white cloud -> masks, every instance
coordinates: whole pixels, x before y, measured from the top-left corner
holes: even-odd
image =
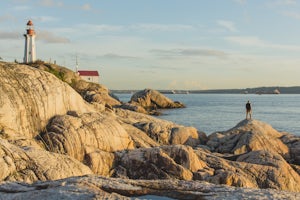
[[[300,51],[300,46],[293,45],[289,45],[275,44],[267,42],[262,40],[257,37],[253,36],[235,36],[231,37],[226,37],[225,39],[228,41],[238,44],[242,46],[248,46],[264,48],[270,48],[283,50],[287,50],[296,51],[294,50]]]
[[[95,33],[100,32],[109,32],[120,31],[124,29],[124,27],[123,26],[109,25],[103,24],[99,25],[95,24],[80,24],[76,27],[82,30],[85,30],[85,32],[91,32]]]
[[[234,36],[232,37],[226,37],[226,40],[232,42],[236,43],[243,46],[265,46],[265,43],[263,41],[256,37],[252,36]]]
[[[80,6],[76,6],[72,3],[66,4],[62,1],[60,0],[40,0],[38,1],[39,5],[46,7],[52,7],[65,8],[75,10],[79,10],[77,9],[81,10],[88,11],[92,9],[91,5],[88,3],[84,4]]]
[[[185,49],[172,49],[168,50],[156,49],[150,51],[160,57],[175,57],[182,56],[189,57],[208,56],[223,58],[227,56],[227,55],[225,52],[217,50],[207,49],[196,49],[189,48]]]
[[[162,31],[166,32],[185,31],[192,30],[196,29],[192,26],[188,25],[178,25],[180,24],[174,25],[152,24],[141,24],[125,26],[121,25],[96,24],[79,24],[71,28],[63,28],[57,29],[58,32],[63,33],[68,33],[66,34],[72,33],[76,35],[77,34],[94,35],[98,33],[110,32],[133,31]],[[45,17],[40,17],[40,20],[46,20],[50,21],[59,20],[59,19],[43,16]],[[80,31],[84,29],[84,32]]]
[[[37,34],[37,40],[41,40],[47,43],[70,43],[70,40],[68,38],[55,35],[55,34],[49,31],[39,31]]]
[[[81,9],[86,11],[91,10],[91,5],[89,4],[85,4],[83,5],[82,5]]]
[[[60,21],[59,20],[59,19],[55,17],[49,16],[36,16],[31,18],[35,21],[46,22]]]
[[[22,36],[23,35],[17,32],[8,32],[0,31],[0,38],[1,40],[10,39],[14,40],[16,39],[20,39]]]
[[[135,24],[137,25],[132,25],[130,28],[132,29],[144,31],[183,31],[196,29],[194,27],[190,25],[174,24]]]
[[[96,57],[98,58],[113,59],[138,59],[138,57],[129,56],[121,55],[113,53],[109,53],[102,55]]]
[[[232,32],[237,32],[237,30],[235,26],[234,22],[226,20],[219,20],[218,19],[217,24],[226,29]]]
[[[300,13],[296,12],[288,11],[284,11],[286,12],[282,12],[283,15],[289,17],[299,20],[300,20]]]
[[[62,1],[48,0],[40,0],[39,3],[41,6],[50,7],[60,7],[64,6],[64,5]]]
[[[16,17],[13,17],[15,16],[8,14],[10,15],[6,15],[0,16],[0,23],[3,22],[11,21],[14,22],[16,21]]]
[[[13,3],[24,3],[28,2],[28,0],[12,0]]]
[[[23,6],[17,6],[13,8],[15,11],[24,11],[29,10],[32,8],[26,5],[21,5]]]
[[[297,4],[296,0],[278,0],[274,2],[276,3],[274,4],[279,5],[293,5]]]

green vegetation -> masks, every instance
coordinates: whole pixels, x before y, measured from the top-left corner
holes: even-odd
[[[35,62],[27,64],[29,65],[36,68],[39,68],[39,66],[43,66],[45,67],[44,70],[54,75],[61,80],[65,82],[66,77],[65,72],[61,71],[63,70],[57,67],[53,67],[52,65],[41,60],[36,60]]]
[[[57,70],[53,68],[50,66],[45,65],[48,67],[48,70],[45,71],[49,71],[47,72],[51,73],[61,80],[65,82],[65,73],[60,70]]]

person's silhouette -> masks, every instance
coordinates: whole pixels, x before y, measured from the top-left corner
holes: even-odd
[[[252,110],[250,101],[248,99],[248,102],[246,104],[246,119],[248,119],[248,115],[249,115],[249,119],[251,119],[252,115]]]

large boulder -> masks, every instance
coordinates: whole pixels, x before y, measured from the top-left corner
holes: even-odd
[[[250,163],[245,166],[243,170],[252,175],[256,177],[256,182],[260,188],[272,188],[276,189],[289,191],[300,192],[300,177],[298,173],[278,154],[272,154],[267,151],[254,151],[249,153],[239,156],[236,161]]]
[[[208,138],[207,144],[211,149],[213,151],[221,153],[240,154],[258,150],[263,150],[268,151],[272,153],[277,153],[287,158],[289,157],[289,149],[280,139],[283,135],[279,132],[272,128],[269,124],[256,120],[244,120],[239,123],[233,128],[227,131],[223,132],[218,132],[211,134]]]
[[[73,83],[72,82],[72,87],[80,94],[81,94],[83,98],[87,101],[91,103],[98,104],[103,104],[109,106],[109,107],[122,104],[121,103],[118,99],[115,98],[115,97],[106,87],[100,84],[89,82],[82,80],[80,80]]]
[[[289,191],[300,192],[300,176],[282,157],[282,156],[276,153],[273,154],[266,151],[255,151],[236,156],[230,160],[212,154],[199,149],[194,152],[199,156],[199,159],[206,163],[207,167],[194,174],[194,179],[203,180],[217,184],[224,184],[238,187],[261,188],[270,188]]]
[[[150,116],[118,108],[115,108],[115,112],[117,120],[121,122],[121,124],[126,124],[128,130],[130,130],[128,124],[140,130],[145,133],[153,140],[158,143],[162,145],[170,145],[183,144],[195,147],[196,146],[203,143],[207,140],[207,136],[202,132],[198,131],[195,127],[185,127],[172,122],[160,119]],[[128,131],[129,134],[132,131]]]
[[[289,163],[294,163],[292,164],[300,165],[300,136],[293,135],[288,133],[284,132],[282,137],[280,138],[282,142],[288,146],[289,150],[290,158],[288,160]]]
[[[133,125],[148,134],[148,136],[152,138],[155,141],[163,145],[179,144],[183,144],[191,146],[195,146],[199,145],[201,142],[200,136],[201,138],[202,134],[198,132],[196,128],[192,127],[185,127],[177,125],[169,126],[167,125],[162,121],[158,122],[138,122]]]
[[[136,104],[124,103],[122,104],[114,107],[116,108],[120,108],[133,111],[145,114],[149,114],[149,113],[146,109],[141,106]]]
[[[87,104],[76,91],[75,91],[66,83],[59,80],[53,75],[47,72],[33,68],[29,66],[10,63],[0,63],[0,132],[7,135],[14,134],[25,135],[30,138],[35,136],[44,129],[49,119],[55,115],[64,114],[68,111],[73,110],[81,113],[94,111],[94,109]]]
[[[109,175],[114,161],[114,157],[113,152],[114,152],[126,149],[134,149],[133,142],[124,128],[113,118],[100,113],[87,113],[80,115],[76,115],[76,113],[70,113],[73,115],[64,115],[56,116],[51,119],[44,132],[41,135],[45,144],[46,148],[50,151],[62,154],[66,154],[86,164],[96,173],[103,175]]]
[[[197,156],[193,151],[191,147],[184,146],[180,145],[174,146],[165,146],[150,148],[143,148],[127,151],[123,151],[116,154],[117,164],[115,170],[115,176],[120,177],[127,177],[133,179],[168,179],[175,178],[185,180],[193,180],[193,172],[194,172],[205,167],[207,165],[199,160]]]
[[[159,92],[155,90],[149,89],[145,89],[145,90],[137,92],[131,97],[130,103],[132,104],[139,105],[149,110],[160,108],[181,108],[185,107],[183,103],[177,102],[175,102],[165,96]]]
[[[193,180],[198,180],[210,182],[216,184],[224,184],[237,187],[260,188],[270,188],[296,192],[300,192],[300,175],[278,154],[272,154],[266,151],[255,151],[236,156],[234,160],[225,159],[200,148],[194,150],[190,147],[182,145],[173,145],[171,146],[163,146],[151,148],[142,148],[133,150],[123,151],[115,153],[115,166],[113,176],[134,179],[170,179]]]
[[[131,138],[134,144],[134,147],[137,148],[147,148],[151,147],[160,146],[160,144],[159,143],[155,141],[146,134],[148,133],[146,133],[141,130],[130,124],[124,123],[120,123],[127,132]]]

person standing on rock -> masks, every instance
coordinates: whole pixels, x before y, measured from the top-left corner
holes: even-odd
[[[249,119],[251,119],[252,115],[252,110],[250,101],[248,100],[246,104],[246,119],[248,119],[248,115],[249,115]]]

